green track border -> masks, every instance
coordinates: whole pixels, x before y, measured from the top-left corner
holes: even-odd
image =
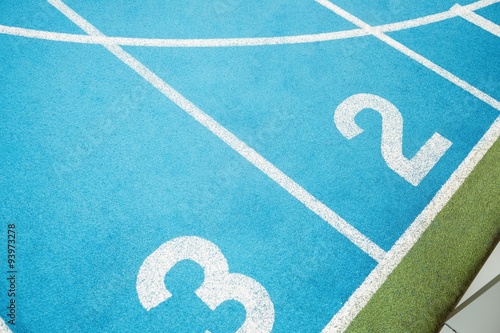
[[[447,316],[454,308],[500,239],[500,140],[497,140],[449,202],[437,216],[422,236],[350,325],[346,333],[428,333],[438,332],[444,324]]]

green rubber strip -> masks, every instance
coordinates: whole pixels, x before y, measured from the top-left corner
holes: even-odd
[[[490,149],[461,187],[435,219],[417,242],[347,329],[347,333],[414,333],[439,332],[448,315],[454,308],[473,280],[488,257],[500,240],[500,139]]]

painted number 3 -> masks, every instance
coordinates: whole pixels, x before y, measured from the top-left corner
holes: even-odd
[[[452,142],[435,132],[430,139],[420,149],[413,158],[409,159],[404,156],[402,152],[403,120],[401,113],[392,103],[379,96],[371,94],[356,94],[343,101],[336,109],[334,115],[334,121],[337,127],[344,137],[351,139],[364,132],[355,122],[354,118],[358,113],[367,108],[372,109],[380,113],[382,117],[381,154],[389,167],[412,185],[417,186],[430,171],[451,146]]]
[[[183,260],[192,260],[203,268],[205,277],[203,284],[196,290],[196,294],[211,310],[215,310],[222,302],[229,300],[235,300],[244,306],[246,313],[246,319],[237,332],[245,332],[266,333],[271,331],[274,321],[274,307],[269,295],[262,285],[250,277],[235,273],[229,273],[229,267],[226,259],[218,247],[206,239],[194,236],[187,236],[173,239],[163,244],[149,256],[145,260],[141,266],[138,274],[136,287],[139,299],[144,308],[149,311],[172,296],[166,287],[164,281],[166,275],[174,265]]]

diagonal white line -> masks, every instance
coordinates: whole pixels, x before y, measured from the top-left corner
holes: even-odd
[[[468,21],[498,37],[500,37],[500,26],[485,18],[475,13],[468,8],[457,4],[455,4],[451,9],[452,12]]]
[[[0,333],[12,333],[12,332],[9,327],[1,317],[0,319]]]
[[[387,24],[376,26],[379,31],[386,32],[391,32],[413,28],[439,22],[456,17],[458,14],[450,9],[446,11],[417,18],[399,22]],[[480,0],[464,6],[464,8],[470,11],[474,11],[491,5],[500,2],[500,0]]]
[[[204,112],[174,89],[136,59],[116,44],[104,43],[103,46],[161,92],[164,95],[237,152],[306,206],[375,260],[379,262],[385,258],[386,252],[343,219],[271,163],[228,130]],[[49,0],[49,3],[57,9],[88,34],[94,36],[104,36],[101,32],[60,0]]]
[[[461,79],[445,69],[436,64],[387,35],[376,28],[371,26],[355,16],[327,0],[314,0],[317,2],[343,18],[356,25],[380,40],[414,60],[459,87],[496,109],[500,111],[500,102],[492,97]]]

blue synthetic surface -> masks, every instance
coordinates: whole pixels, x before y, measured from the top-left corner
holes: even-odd
[[[243,306],[231,300],[212,313],[193,293],[203,280],[202,270],[191,262],[180,263],[166,276],[174,297],[148,313],[140,304],[135,287],[138,270],[145,258],[163,243],[179,236],[200,235],[218,246],[229,262],[230,270],[250,276],[266,288],[276,308],[274,332],[320,332],[376,265],[375,261],[166,98],[102,46],[54,42],[0,35],[0,212],[3,222],[17,224],[18,312],[14,332],[205,332],[234,332],[246,318]],[[450,176],[498,116],[497,111],[372,36],[311,44],[231,48],[124,48],[136,58],[387,252]],[[73,0],[66,3],[108,36],[171,38],[207,38],[291,35],[346,30],[356,27],[313,1],[251,3],[237,0],[134,3],[127,1],[86,2]],[[459,18],[389,35],[500,100],[498,38]],[[333,111],[345,98],[361,92],[379,95],[393,103],[404,117],[403,152],[410,157],[437,131],[454,144],[417,188],[388,168],[380,153],[381,117],[373,111],[363,111],[355,120],[366,132],[350,141],[341,135],[333,121]],[[338,5],[371,24],[388,23],[448,10],[454,2],[377,1],[369,4],[359,1],[337,1]],[[0,24],[71,33],[82,33],[74,24],[44,1],[26,2],[8,1],[0,3]],[[500,24],[498,5],[477,12]],[[5,248],[6,237],[0,237],[0,245]],[[2,276],[1,290],[8,288]]]

